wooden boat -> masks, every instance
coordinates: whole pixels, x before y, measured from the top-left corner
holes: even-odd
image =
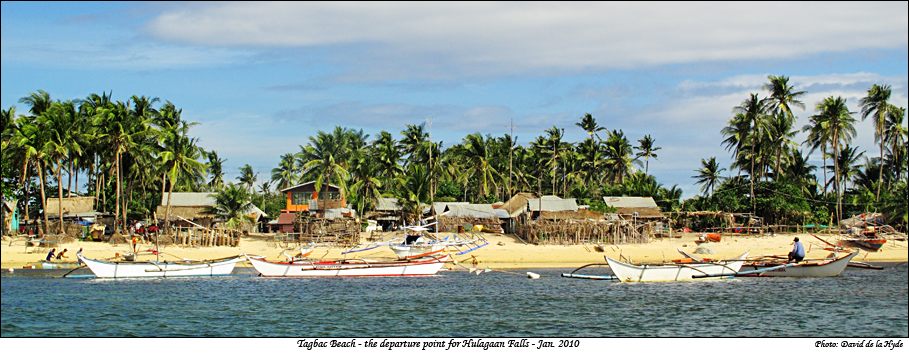
[[[843,256],[836,258],[824,260],[812,260],[799,262],[792,266],[770,270],[765,272],[752,273],[738,276],[775,277],[830,277],[839,276],[849,264],[851,260],[858,254],[858,251],[854,251]],[[743,267],[742,271],[745,272],[782,265],[786,261],[757,261],[755,262],[750,262]]]
[[[869,249],[873,251],[879,251],[883,246],[886,242],[886,239],[880,238],[854,238],[850,239],[842,239],[845,241],[850,242],[864,248]]]
[[[386,242],[374,243],[366,247],[351,249],[341,253],[346,254],[360,252],[374,249],[383,246],[388,246],[395,254],[399,260],[408,260],[421,258],[430,256],[440,254],[451,248],[453,252],[456,251],[456,255],[462,255],[486,246],[489,244],[487,240],[475,234],[471,239],[463,239],[456,235],[452,235],[439,240],[434,236],[428,233],[430,227],[438,222],[434,222],[429,224],[416,226],[404,226],[404,236]]]
[[[184,277],[207,276],[225,276],[232,273],[236,263],[244,259],[241,255],[214,260],[198,261],[166,261],[162,262],[154,261],[108,261],[85,258],[81,253],[77,253],[77,257],[99,278],[129,278],[152,277]]]
[[[693,275],[714,275],[721,276],[726,275],[731,276],[737,273],[742,266],[748,253],[746,252],[734,260],[726,261],[699,262],[689,263],[677,263],[646,265],[637,265],[626,263],[609,258],[605,258],[616,278],[622,282],[657,282],[680,281],[694,281]]]
[[[351,259],[327,261],[303,261],[281,262],[270,262],[259,256],[248,256],[249,261],[261,276],[270,277],[362,277],[371,276],[375,277],[406,276],[426,276],[435,275],[443,266],[445,262],[450,261],[448,254],[444,255],[404,261],[372,261],[361,259]]]
[[[78,262],[56,261],[43,261],[36,264],[34,268],[47,269],[70,269],[75,268],[80,266]]]

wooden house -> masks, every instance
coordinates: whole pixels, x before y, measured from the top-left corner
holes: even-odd
[[[309,182],[286,188],[280,191],[285,194],[286,204],[286,208],[281,212],[302,212],[306,211],[315,212],[346,207],[346,200],[342,194],[340,188],[334,185],[328,184],[323,184],[321,191],[315,191],[315,181]]]

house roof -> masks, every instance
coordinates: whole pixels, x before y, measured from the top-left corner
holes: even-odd
[[[63,198],[61,203],[60,199],[56,198],[47,198],[46,204],[46,208],[48,216],[57,216],[58,212],[62,206],[64,216],[75,216],[76,214],[85,215],[95,213],[93,206],[94,204],[94,197],[71,197],[67,198]]]
[[[401,205],[398,202],[398,198],[387,198],[383,197],[378,199],[374,211],[401,211],[402,209]]]
[[[663,216],[659,207],[653,199],[652,197],[639,197],[617,196],[607,196],[603,198],[604,202],[609,206],[617,209],[617,213],[621,215],[632,215],[637,213],[639,217],[646,218],[651,217],[655,218]]]
[[[281,213],[278,218],[276,224],[293,224],[294,220],[296,217],[296,213],[286,212],[285,213]]]
[[[508,217],[504,217],[506,218],[515,217],[527,211],[528,204],[528,200],[536,198],[536,195],[530,193],[522,192],[518,193],[497,209],[506,211]]]
[[[280,190],[280,192],[286,192],[288,191],[297,189],[308,185],[314,185],[316,181],[311,181],[304,183],[293,186],[283,189]],[[332,184],[323,184],[323,186],[328,186],[339,190],[341,189],[337,186]]]
[[[529,210],[534,212],[541,211],[551,212],[566,211],[578,211],[578,206],[575,198],[563,199],[557,196],[547,195],[537,199],[529,199],[528,204]]]
[[[184,207],[215,206],[215,192],[175,192],[171,194],[170,201],[171,207]],[[163,193],[160,206],[167,206],[168,200],[168,193]]]
[[[17,201],[16,199],[12,199],[10,200],[3,200],[3,207],[7,209],[7,211],[13,212],[16,209]]]
[[[460,217],[477,218],[483,219],[488,218],[497,218],[496,210],[489,204],[479,204],[457,203],[455,204],[448,204],[443,212],[449,212],[443,217],[451,217],[456,218]]]

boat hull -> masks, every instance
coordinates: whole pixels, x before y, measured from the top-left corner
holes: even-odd
[[[832,260],[820,263],[809,263],[778,269],[756,274],[746,276],[769,277],[832,277],[839,276],[843,272],[850,262],[858,253],[858,250],[845,256]],[[761,264],[756,265],[748,265],[743,268],[743,272],[764,268],[774,265]]]
[[[637,265],[621,262],[607,257],[607,261],[616,278],[622,282],[662,282],[691,281],[700,280],[692,277],[696,275],[723,275],[732,276],[739,271],[744,263],[743,259],[747,256],[747,252],[739,257],[735,261],[710,263],[673,264],[659,265]]]
[[[384,277],[407,276],[428,276],[435,275],[450,257],[446,256],[407,261],[379,262],[370,263],[362,260],[353,260],[329,262],[315,262],[299,261],[284,263],[270,262],[260,258],[250,256],[249,261],[260,275],[266,277]]]
[[[395,254],[399,260],[414,259],[425,257],[443,252],[446,248],[446,245],[437,244],[419,245],[392,244],[388,246]]]
[[[185,263],[181,262],[115,262],[90,259],[78,254],[79,259],[99,278],[124,278],[165,277],[190,277],[213,276],[225,276],[231,274],[236,264],[244,258],[238,257],[208,262]]]

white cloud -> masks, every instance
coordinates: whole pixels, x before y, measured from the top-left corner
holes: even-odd
[[[244,50],[175,45],[145,42],[141,43],[113,44],[67,43],[58,43],[53,46],[36,45],[17,41],[5,44],[2,56],[3,62],[12,62],[53,66],[64,66],[80,68],[92,68],[138,70],[152,70],[178,68],[219,66],[249,60],[252,56],[251,52]]]
[[[466,71],[503,73],[531,70],[570,70],[624,68],[699,61],[752,60],[791,58],[815,53],[882,48],[905,48],[907,44],[907,6],[905,2],[887,3],[745,3],[272,3],[221,3],[165,12],[152,20],[146,29],[158,38],[203,45],[267,47],[363,46],[366,57],[358,58],[362,64],[388,66],[389,71],[406,69],[420,57],[428,55]],[[398,59],[398,67],[388,63],[391,58]]]

